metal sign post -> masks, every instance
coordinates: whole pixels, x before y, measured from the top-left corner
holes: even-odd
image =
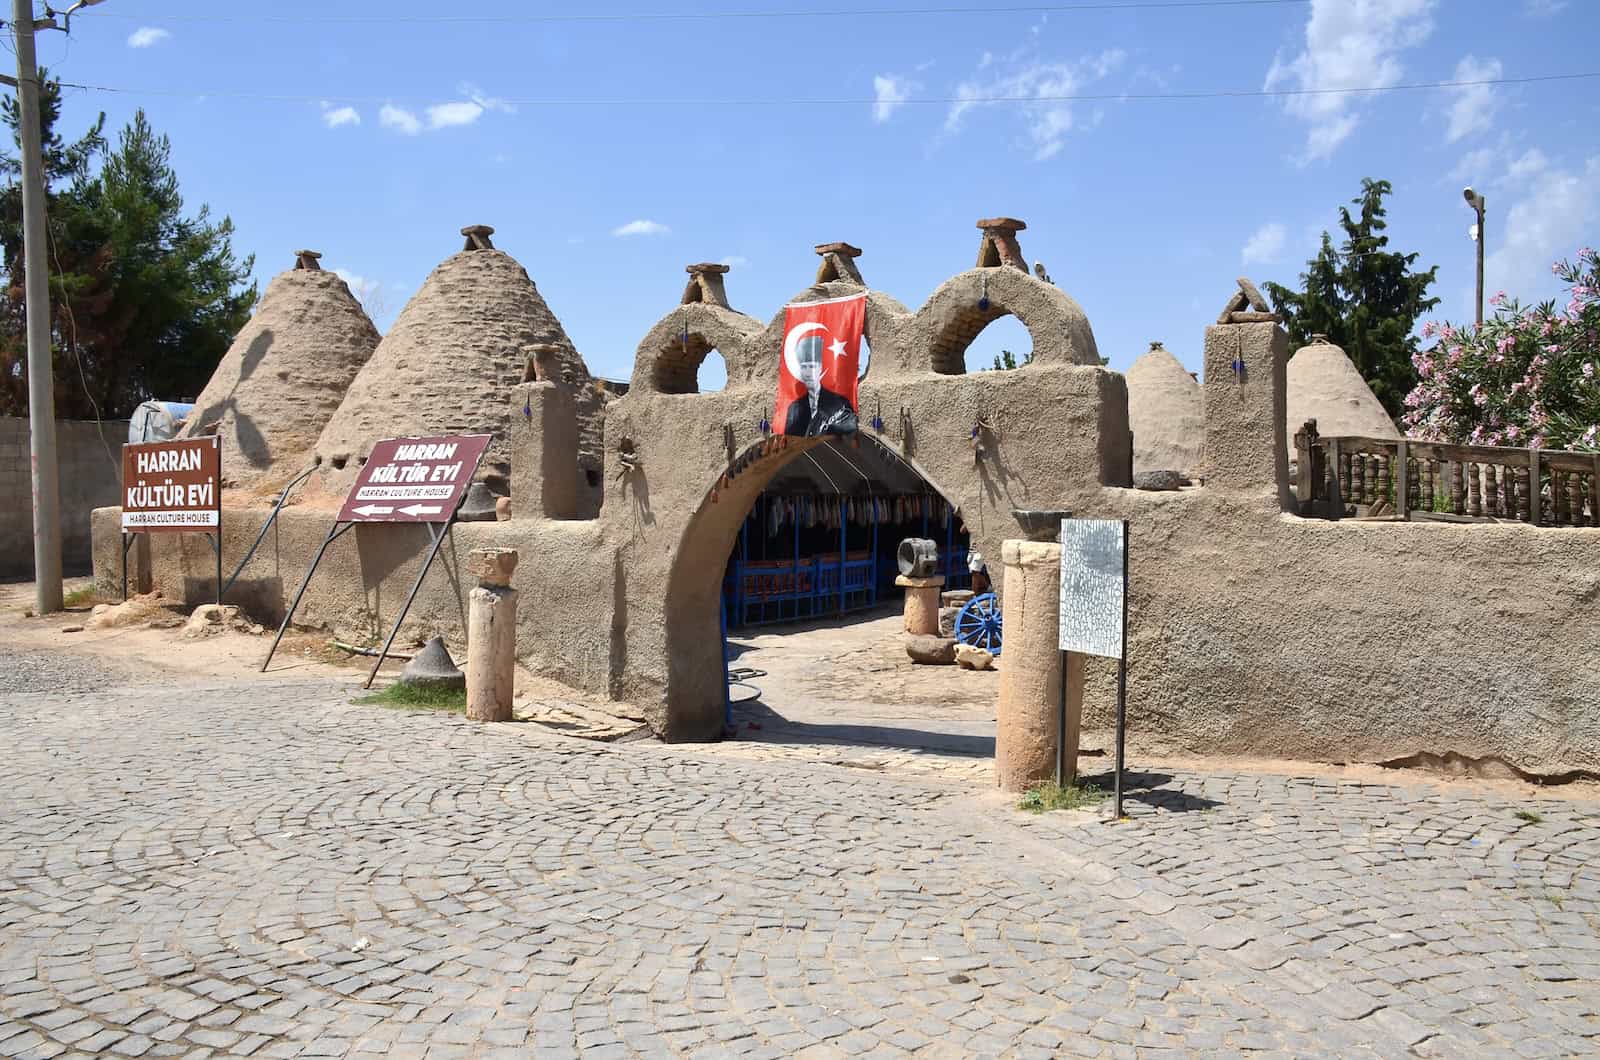
[[[359,523],[429,523],[430,545],[428,554],[363,687],[371,686],[453,523],[455,513],[492,438],[489,434],[384,439],[375,444],[295,595],[261,669],[264,673],[314,572],[332,541]]]
[[[121,510],[123,599],[127,599],[127,552],[136,534],[157,532],[204,533],[216,556],[216,600],[220,606],[223,593],[221,523],[221,445],[218,436],[123,445]]]
[[[1067,682],[1069,653],[1089,654],[1118,659],[1118,698],[1116,727],[1114,819],[1121,820],[1124,776],[1129,527],[1128,520],[1062,520],[1060,527],[1061,558],[1058,645],[1061,676],[1057,723],[1057,784],[1064,782],[1067,772]]]

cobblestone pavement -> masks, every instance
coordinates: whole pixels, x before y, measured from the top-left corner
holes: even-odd
[[[1110,825],[1089,814],[1021,815],[1007,802],[954,785],[892,780],[857,770],[640,744],[596,747],[519,725],[480,727],[456,717],[349,705],[350,689],[330,681],[219,680],[86,691],[0,693],[6,791],[0,802],[0,1055],[534,1055],[996,1056],[1214,1054],[1526,1056],[1591,1053],[1600,1045],[1600,804],[1533,796],[1517,801],[1468,785],[1356,785],[1272,775],[1188,773],[1139,777],[1130,821]]]

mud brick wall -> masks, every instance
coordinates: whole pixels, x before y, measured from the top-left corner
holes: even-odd
[[[68,573],[88,573],[92,564],[90,517],[95,508],[120,503],[120,447],[127,438],[128,421],[107,421],[102,424],[82,421],[58,421],[57,446],[60,480],[63,568]],[[31,577],[33,572],[33,521],[29,424],[26,418],[0,417],[0,578]]]

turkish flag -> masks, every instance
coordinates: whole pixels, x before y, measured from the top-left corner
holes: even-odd
[[[865,294],[823,301],[791,304],[785,307],[785,332],[773,426],[777,434],[792,435],[850,434],[858,431],[858,382],[861,345],[865,321],[866,299]]]

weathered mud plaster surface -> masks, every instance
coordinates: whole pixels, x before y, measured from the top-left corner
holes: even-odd
[[[1160,495],[1109,489],[1094,506],[1097,514],[1131,520],[1128,709],[1131,738],[1145,747],[1347,761],[1384,761],[1422,751],[1502,758],[1530,772],[1600,771],[1600,530],[1541,530],[1519,525],[1465,527],[1423,523],[1334,523],[1279,514],[1274,497],[1232,498],[1207,490]],[[1084,712],[1084,729],[1105,732],[1114,724],[1115,665],[1092,659]]]
[[[959,508],[977,549],[996,559],[1002,540],[1020,537],[1011,508],[1057,508],[1134,520],[1131,712],[1138,733],[1159,732],[1173,749],[1341,759],[1388,758],[1424,750],[1500,755],[1533,772],[1600,767],[1600,531],[1331,524],[1286,517],[1285,336],[1268,318],[1206,328],[1206,488],[1159,496],[1131,491],[1126,382],[1101,367],[1086,316],[1062,291],[1009,265],[959,273],[914,313],[889,296],[869,291],[866,328],[873,361],[861,394],[863,445],[886,444]],[[498,351],[541,338],[517,324],[487,347],[475,405],[407,406],[391,420],[368,412],[362,435],[488,428],[514,465],[515,493],[538,486],[545,501],[523,505],[510,522],[459,524],[405,624],[407,638],[444,632],[458,648],[470,585],[459,564],[471,547],[519,548],[519,652],[535,671],[639,704],[655,731],[674,741],[718,736],[724,709],[717,598],[725,562],[750,502],[784,465],[804,458],[817,439],[766,440],[757,425],[770,416],[782,335],[782,310],[766,322],[705,301],[671,308],[638,346],[630,393],[604,405],[604,502],[596,519],[534,518],[569,474],[549,477],[550,462],[579,456],[548,445],[557,404],[523,417],[545,393],[522,384],[518,360]],[[427,539],[421,527],[365,527],[336,542],[296,619],[356,638],[382,636],[411,585]],[[277,618],[332,521],[331,492],[287,509],[233,594],[263,620]],[[962,375],[952,349],[975,334],[973,313],[989,319],[1013,311],[1033,332],[1036,362],[1016,371]],[[212,591],[212,559],[203,539],[162,536],[151,543],[148,580],[199,603]],[[477,282],[533,288],[517,264],[497,251],[457,254],[434,274],[484,269]],[[266,514],[231,497],[223,550],[230,569]],[[96,575],[104,587],[118,583],[116,511],[96,512]],[[729,386],[716,394],[693,394],[691,365],[715,347],[727,362]],[[1108,717],[1106,667],[1094,663],[1084,719],[1091,728]],[[837,297],[864,289],[843,279],[805,288],[795,300]],[[382,406],[383,395],[358,381],[350,400]],[[460,273],[460,300],[483,299]]]
[[[380,342],[379,334],[341,277],[316,267],[313,255],[310,268],[297,267],[274,276],[250,320],[236,337],[199,397],[182,437],[215,432],[222,437],[225,476],[231,484],[273,486],[309,466],[318,435],[336,412],[353,380]]]

